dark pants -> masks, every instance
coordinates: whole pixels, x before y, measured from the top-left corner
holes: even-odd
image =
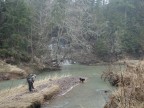
[[[29,91],[30,91],[31,93],[32,89],[34,89],[33,82],[34,81],[28,80]]]

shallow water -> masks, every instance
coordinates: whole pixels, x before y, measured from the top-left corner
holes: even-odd
[[[106,66],[88,66],[76,65],[72,65],[70,66],[64,66],[62,71],[58,74],[69,74],[73,76],[81,76],[86,77],[88,78],[85,83],[79,85],[74,88],[69,92],[66,95],[58,97],[55,99],[49,102],[50,103],[45,105],[41,108],[103,108],[105,104],[106,100],[106,98],[103,94],[102,96],[102,90],[112,90],[113,88],[107,83],[100,79],[100,77],[102,73],[106,68]]]
[[[63,96],[59,96],[55,99],[51,101],[47,104],[41,107],[44,108],[103,108],[103,105],[104,107],[106,101],[106,97],[103,95],[102,90],[111,90],[113,89],[108,83],[103,81],[100,77],[102,73],[106,68],[108,66],[92,66],[74,65],[68,65],[63,67],[61,71],[45,72],[37,76],[37,79],[44,79],[45,77],[54,76],[61,76],[66,75],[87,77],[88,78],[85,83],[79,85],[75,87],[69,92]],[[5,88],[9,89],[20,84],[26,84],[26,80],[25,79],[23,80],[16,80],[1,82],[0,85],[0,90]]]

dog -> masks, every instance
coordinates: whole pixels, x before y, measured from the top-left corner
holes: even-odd
[[[85,80],[85,78],[81,78],[81,76],[79,79],[82,84]]]

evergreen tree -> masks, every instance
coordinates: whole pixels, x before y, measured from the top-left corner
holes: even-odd
[[[18,59],[19,59],[23,58],[23,54],[24,56],[27,52],[28,40],[27,40],[29,33],[29,28],[31,21],[29,17],[30,14],[29,9],[27,5],[24,0],[4,0],[1,5],[3,8],[3,9],[0,13],[2,14],[1,19],[2,27],[1,25],[0,30],[1,44],[1,50],[0,48],[1,56],[7,57],[9,56],[13,56]]]

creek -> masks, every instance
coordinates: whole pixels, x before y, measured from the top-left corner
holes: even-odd
[[[105,82],[101,79],[101,75],[104,70],[105,70],[107,66],[88,66],[73,64],[75,65],[69,65],[63,66],[61,71],[44,72],[37,76],[37,79],[44,79],[45,77],[52,76],[65,76],[65,75],[86,77],[87,79],[84,83],[80,84],[72,89],[71,91],[66,94],[62,96],[59,96],[55,99],[51,101],[47,104],[43,105],[42,108],[103,108],[106,102],[106,98],[107,98],[103,93],[104,90],[113,90],[114,88],[110,86],[110,84],[106,82]],[[5,89],[9,89],[13,87],[17,86],[20,84],[26,84],[26,80],[24,79],[22,80],[16,80],[0,82],[0,90]]]
[[[103,108],[108,98],[106,95],[104,95],[103,91],[107,90],[111,90],[115,89],[113,88],[108,84],[110,83],[104,82],[105,81],[101,80],[101,76],[102,72],[106,69],[107,66],[93,66],[75,65],[66,65],[68,66],[63,66],[63,67],[62,71],[56,73],[59,75],[64,75],[79,76],[86,77],[88,78],[85,83],[81,84],[80,84],[72,89],[72,90],[63,96],[60,96],[53,100],[41,107],[44,108]]]

